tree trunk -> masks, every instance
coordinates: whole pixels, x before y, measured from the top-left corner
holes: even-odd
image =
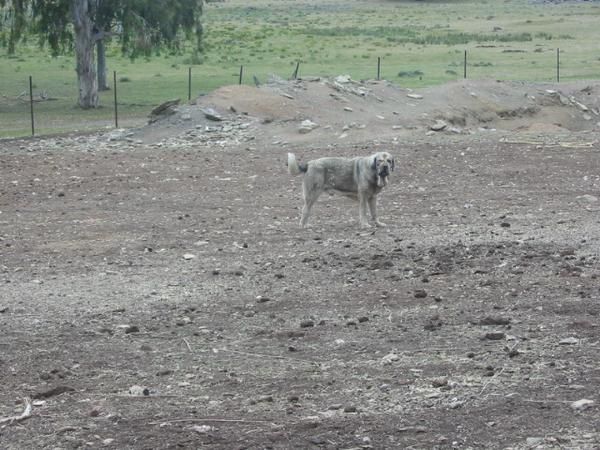
[[[98,107],[98,87],[94,61],[95,35],[91,14],[98,0],[72,0],[73,21],[75,33],[76,70],[78,79],[79,95],[78,103],[80,107],[86,109]]]
[[[98,87],[99,91],[105,91],[110,89],[107,83],[107,74],[106,61],[104,39],[98,39],[96,46],[97,55]]]

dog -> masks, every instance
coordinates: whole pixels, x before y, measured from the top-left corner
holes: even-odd
[[[294,153],[288,153],[288,172],[294,176],[304,172],[303,187],[304,204],[300,224],[302,228],[307,226],[312,207],[322,192],[327,191],[335,191],[358,200],[359,204],[359,222],[361,227],[366,228],[370,227],[367,217],[367,205],[375,226],[387,226],[377,218],[376,197],[387,184],[390,172],[394,171],[394,159],[389,152],[378,152],[370,156],[350,158],[340,157],[324,157],[304,163],[297,163]]]

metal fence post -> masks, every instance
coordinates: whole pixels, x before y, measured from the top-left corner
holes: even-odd
[[[113,80],[114,100],[114,108],[115,124],[115,128],[118,128],[118,117],[117,96],[117,80],[116,71],[113,71]]]
[[[556,50],[556,74],[557,82],[560,82],[560,50],[558,47]]]
[[[378,57],[377,62],[377,79],[379,82],[380,78],[381,60],[381,57]]]
[[[32,136],[35,136],[34,116],[33,99],[32,77],[33,76],[29,76],[29,81],[30,101],[30,108],[31,122],[31,126]]]
[[[243,65],[240,66],[239,77],[239,85],[243,84],[242,83],[243,73]]]
[[[465,50],[464,53],[464,79],[468,78],[467,77],[467,50]]]
[[[188,74],[188,101],[192,100],[191,99],[191,87],[192,69],[193,68],[189,67]]]

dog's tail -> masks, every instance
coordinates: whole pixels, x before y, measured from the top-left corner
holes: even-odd
[[[288,168],[288,172],[292,175],[297,175],[301,173],[305,173],[307,170],[307,165],[305,164],[298,164],[298,163],[294,154],[292,153],[288,153],[288,160],[287,164]]]

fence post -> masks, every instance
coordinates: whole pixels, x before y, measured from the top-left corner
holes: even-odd
[[[380,73],[381,63],[381,59],[382,58],[378,57],[377,62],[377,79],[379,82],[380,78]]]
[[[465,50],[464,53],[464,79],[468,78],[467,77],[467,50]]]
[[[300,63],[298,60],[297,62],[294,73],[293,74],[293,79],[296,80],[298,75],[299,67]]]
[[[118,128],[118,118],[117,97],[117,80],[116,71],[113,71],[113,80],[114,100],[114,106],[115,124],[115,128]]]
[[[32,136],[35,136],[34,116],[33,99],[32,77],[30,74],[29,78],[29,82],[30,100],[30,108],[31,122],[31,126]]]
[[[556,74],[557,82],[560,82],[560,50],[558,47],[556,50]]]
[[[193,68],[189,67],[188,74],[188,101],[191,101],[191,89],[192,69]]]

